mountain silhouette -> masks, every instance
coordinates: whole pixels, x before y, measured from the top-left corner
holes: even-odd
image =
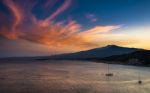
[[[95,60],[100,60],[111,61],[116,63],[120,63],[133,65],[137,65],[150,66],[150,50],[138,50],[140,51],[136,51],[131,53],[119,55],[115,55],[108,57],[97,59]]]
[[[102,58],[111,56],[116,55],[118,55],[130,53],[140,50],[142,49],[132,48],[123,47],[114,45],[107,45],[107,46],[99,48],[95,48],[90,50],[83,51],[72,53],[62,54],[50,56],[49,58],[54,59],[85,59],[98,58]]]

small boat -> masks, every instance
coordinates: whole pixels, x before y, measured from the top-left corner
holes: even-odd
[[[110,64],[107,65],[108,73],[104,74],[109,77],[109,76],[113,76],[113,73],[110,73],[109,69],[110,71],[109,65]]]
[[[138,84],[142,84],[143,82],[142,83],[140,72],[138,74]]]
[[[140,84],[142,84],[142,81],[140,80],[137,82]]]
[[[104,74],[107,76],[113,76],[113,73],[106,73],[108,74]]]

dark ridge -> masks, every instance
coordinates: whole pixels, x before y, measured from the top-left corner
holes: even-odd
[[[139,50],[141,51],[136,51],[132,53],[120,55],[114,55],[112,56],[99,59],[96,60],[100,60],[113,61],[114,63],[114,60],[117,64],[117,62],[121,63],[120,62],[123,64],[137,65],[150,66],[150,50]]]
[[[113,45],[109,45],[104,47],[98,48],[97,48],[89,50],[83,51],[72,53],[65,54],[55,55],[48,57],[51,59],[84,59],[95,58],[99,58],[108,57],[114,55],[118,55],[125,54],[133,52],[140,50],[142,49],[132,48],[123,47],[114,45]]]

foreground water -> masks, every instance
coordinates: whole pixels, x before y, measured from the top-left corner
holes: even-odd
[[[110,65],[110,72],[114,74],[114,76],[109,78],[104,75],[108,72],[107,66],[109,65],[105,64],[92,62],[72,61],[51,61],[47,60],[47,61],[25,60],[6,60],[2,62],[0,62],[0,93],[150,93],[150,68],[148,67],[138,67],[130,66],[114,65]],[[138,84],[137,81],[138,83],[139,73],[143,82],[142,84]]]

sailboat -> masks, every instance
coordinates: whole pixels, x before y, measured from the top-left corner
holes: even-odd
[[[142,84],[142,82],[140,72],[138,72],[138,83],[141,84]]]
[[[105,75],[109,77],[114,75],[112,74],[114,73],[110,73],[110,66],[108,62],[107,67],[107,71],[108,71]]]

